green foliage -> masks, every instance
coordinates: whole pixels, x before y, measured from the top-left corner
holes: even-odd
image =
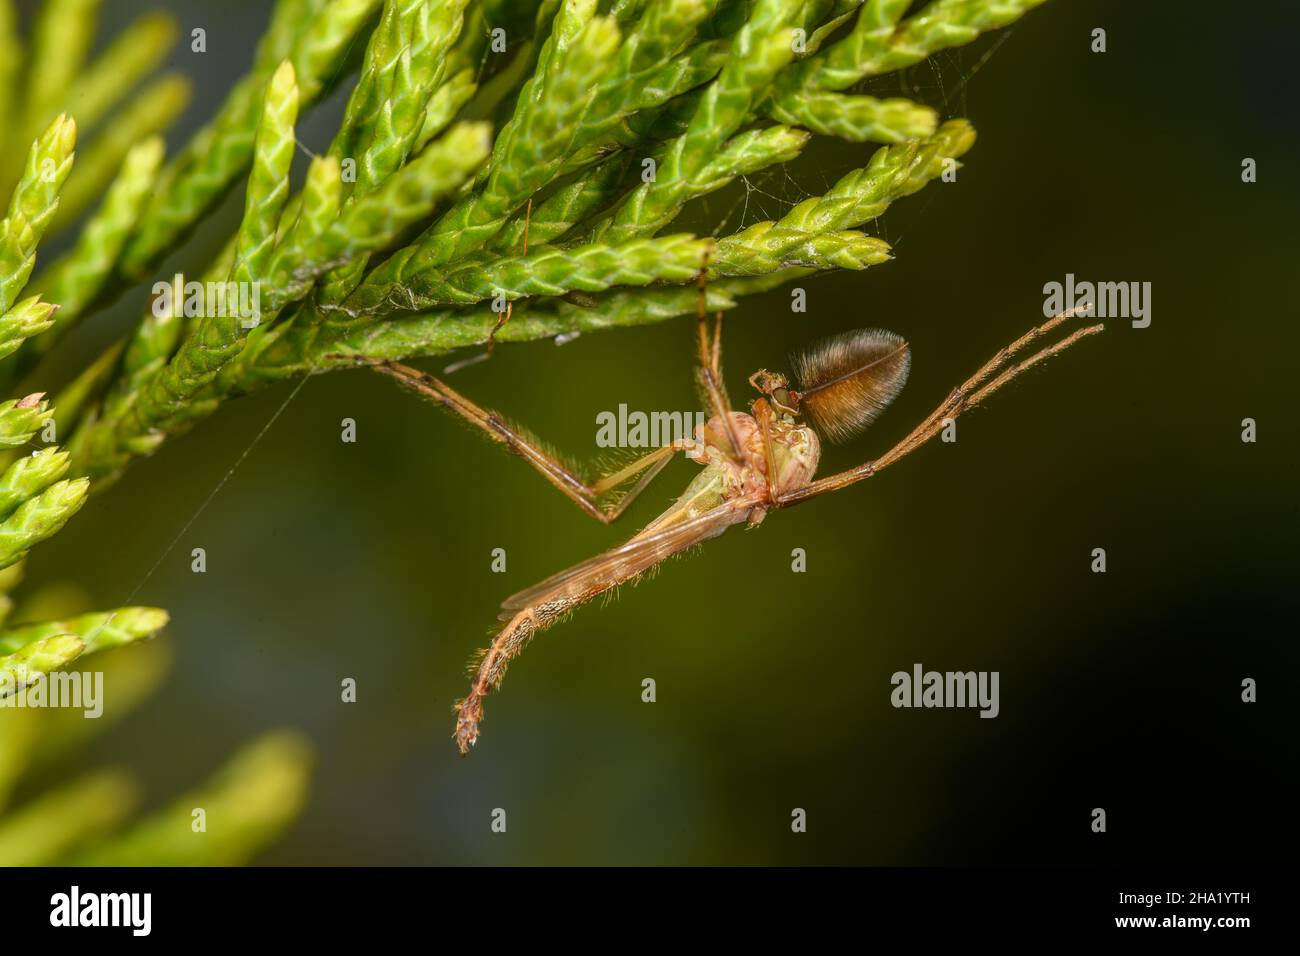
[[[5,314],[27,282],[35,265],[36,249],[57,209],[59,191],[71,170],[76,136],[76,124],[69,116],[59,115],[27,152],[27,161],[12,194],[6,218],[0,224],[0,315]]]
[[[93,142],[86,171],[70,177],[78,126],[68,114],[58,114],[36,136],[15,179],[0,237],[0,382],[12,382],[35,364],[117,278],[119,261],[163,161],[162,140],[148,135],[173,115],[184,83],[173,78],[148,90]],[[122,770],[95,771],[0,817],[0,865],[44,865],[70,862],[231,864],[246,861],[298,814],[310,766],[307,745],[293,734],[279,732],[249,746],[185,805],[207,806],[220,820],[211,833],[195,833],[189,821],[164,812],[122,830],[123,822],[139,798],[133,776]],[[134,645],[153,637],[168,623],[168,613],[155,607],[124,607],[0,626],[0,811],[25,772],[59,755],[105,722],[31,704],[57,685],[58,672],[71,669],[85,656]],[[72,457],[45,437],[69,428],[117,370],[125,348],[116,345],[62,390],[58,411],[38,392],[0,404],[0,625],[12,614],[26,552],[61,529],[85,501],[90,481],[84,476],[68,477]],[[29,73],[36,83],[25,105],[14,95],[15,55],[0,66],[0,101],[20,120],[0,133],[6,142],[67,99],[77,104],[90,124],[101,117],[160,58],[174,31],[168,18],[153,16],[139,21],[82,74],[77,74],[93,33],[94,0],[54,0],[38,19]],[[270,122],[258,209],[250,217],[241,263],[255,262],[259,244],[268,250],[284,198],[295,110],[282,108]],[[72,190],[74,211],[111,178],[113,183],[71,250],[41,274],[38,295],[22,296],[36,263],[38,245],[59,220]],[[116,660],[113,654],[93,668],[113,685],[112,716],[121,717],[161,676],[156,652]],[[133,337],[132,370],[160,367],[167,335],[154,324],[149,334]],[[12,8],[0,1],[0,58],[17,51]],[[270,236],[255,232],[258,222],[273,231]]]
[[[138,324],[62,389],[53,408],[38,391],[0,405],[0,623],[9,612],[25,553],[61,528],[85,501],[90,477],[98,488],[233,397],[269,383],[324,369],[446,353],[455,349],[661,321],[695,311],[697,273],[707,268],[709,308],[732,309],[742,297],[821,270],[866,268],[890,259],[889,244],[861,230],[896,202],[953,169],[975,140],[971,126],[909,99],[871,95],[870,81],[1014,21],[1042,0],[521,0],[277,0],[249,70],[211,120],[167,163],[159,136],[185,105],[189,83],[177,75],[148,81],[178,32],[166,14],[144,16],[90,61],[98,0],[46,0],[24,51],[11,0],[0,0],[0,188],[13,190],[0,231],[0,385],[21,384],[69,331],[123,293],[149,306]],[[245,750],[206,790],[111,838],[135,798],[130,778],[118,772],[94,774],[0,821],[0,862],[230,862],[246,858],[297,812],[308,762],[302,742],[278,735]],[[796,158],[814,135],[882,145],[862,166],[778,219],[703,238],[671,227],[693,201]],[[0,673],[13,693],[84,656],[150,638],[167,620],[160,609],[132,607],[17,624],[0,631]],[[242,180],[243,218],[200,281],[257,288],[261,310],[254,316],[186,307],[191,293],[157,267]],[[339,83],[352,87],[337,133],[295,193],[291,181],[298,117]],[[0,803],[42,744],[26,714],[0,736]],[[39,273],[25,298],[43,237],[72,222],[102,196],[70,250]],[[189,840],[189,808],[206,803],[226,824],[219,839]],[[92,135],[74,167],[77,124]],[[163,280],[170,305],[141,288]],[[508,324],[493,309],[512,302]]]
[[[69,478],[70,456],[52,445],[19,455],[54,419],[55,412],[40,392],[0,404],[0,448],[8,450],[8,461],[0,473],[0,569],[16,568],[17,574],[3,578],[4,614],[10,609],[7,593],[16,583],[18,566],[31,548],[55,533],[84,505],[90,481],[85,476]],[[0,356],[10,356],[30,338],[52,328],[55,307],[33,296],[8,307],[23,291],[35,263],[37,246],[58,208],[61,190],[72,166],[76,129],[73,119],[60,114],[32,146],[0,229]],[[127,608],[101,615],[92,626],[88,621],[36,623],[0,631],[0,698],[16,693],[88,653],[153,635],[166,621],[165,613],[152,609]],[[91,224],[92,233],[111,243],[112,221],[132,218],[121,206],[138,206],[140,163],[150,160],[156,169],[158,146],[142,146],[144,157],[130,164],[105,204],[106,213]],[[83,248],[54,271],[53,289],[71,292],[74,310],[79,302],[74,293],[106,275],[98,249]],[[99,262],[98,279],[83,278]]]
[[[48,0],[38,9],[25,57],[12,0],[0,0],[0,155],[0,197],[14,191],[29,146],[62,112],[73,116],[89,144],[64,192],[55,227],[65,227],[103,192],[132,146],[167,127],[185,107],[190,95],[190,83],[177,73],[140,85],[164,59],[178,32],[173,18],[160,12],[143,16],[114,39],[96,59],[88,60],[101,0]]]
[[[311,762],[310,747],[299,734],[275,730],[243,746],[206,783],[169,806],[131,821],[141,802],[143,789],[133,772],[115,767],[88,770],[54,789],[39,792],[10,809],[7,804],[17,782],[28,773],[60,764],[109,725],[131,711],[159,686],[167,670],[168,658],[164,644],[155,643],[108,653],[95,668],[103,673],[103,693],[112,700],[99,719],[87,720],[77,711],[0,709],[0,866],[89,865],[233,865],[247,862],[268,845],[296,817],[304,801]],[[68,634],[27,644],[27,658],[75,646],[79,638]],[[98,616],[90,615],[63,621],[63,626],[92,629]],[[138,609],[136,625],[147,625],[147,616],[162,614],[154,609]],[[205,810],[204,828],[198,828],[192,813],[195,807]]]
[[[230,315],[148,315],[121,346],[122,356],[81,392],[72,449],[75,472],[110,478],[235,395],[277,380],[372,359],[418,357],[481,344],[499,323],[488,309],[514,302],[502,342],[638,321],[626,291],[644,286],[649,315],[664,319],[662,288],[688,285],[706,259],[712,280],[786,278],[834,268],[862,269],[889,260],[888,244],[857,231],[895,201],[943,174],[974,142],[968,123],[944,122],[925,104],[853,91],[855,85],[1012,22],[1036,3],[1025,0],[938,0],[909,14],[906,1],[650,0],[640,4],[571,0],[512,5],[390,0],[280,0],[248,73],[215,117],[160,174],[160,186],[135,216],[107,210],[118,260],[114,280],[100,283],[104,264],[80,253],[88,284],[101,299],[150,271],[245,172],[245,215],[232,242],[202,278],[259,284],[263,309],[255,324]],[[692,201],[796,157],[812,134],[888,144],[860,170],[776,222],[754,224],[735,234],[698,238],[668,229]],[[313,159],[302,191],[290,196],[288,173],[298,109],[307,109],[337,75],[350,44],[368,36],[340,127],[325,155]],[[72,291],[77,318],[91,293]],[[746,286],[719,290],[728,302]],[[65,288],[55,275],[41,289]]]
[[[298,734],[277,731],[245,746],[201,788],[176,799],[171,805],[68,860],[71,865],[104,866],[184,866],[205,865],[226,866],[242,863],[272,840],[299,813],[305,800],[307,775],[311,760],[309,747]],[[205,830],[196,832],[195,807],[203,809]]]

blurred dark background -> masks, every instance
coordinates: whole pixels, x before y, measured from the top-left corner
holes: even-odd
[[[876,226],[898,258],[869,272],[808,280],[808,314],[791,314],[788,288],[749,300],[729,318],[726,361],[733,394],[744,395],[744,377],[818,335],[867,324],[893,329],[912,341],[914,374],[898,404],[862,439],[827,452],[827,473],[885,450],[991,353],[1040,319],[1044,283],[1065,277],[1153,283],[1151,327],[1120,322],[961,421],[956,445],[932,444],[878,479],[734,532],[537,639],[489,706],[482,743],[468,761],[455,755],[450,707],[503,596],[624,539],[685,486],[695,466],[676,461],[617,528],[592,523],[525,466],[377,376],[349,372],[310,380],[133,599],[170,609],[175,668],[163,691],[86,756],[139,768],[156,804],[193,785],[250,735],[279,724],[304,728],[320,752],[308,811],[263,862],[279,864],[909,864],[1253,861],[1295,845],[1290,822],[1297,565],[1295,236],[1299,199],[1293,46],[1300,15],[1284,6],[1052,1],[1009,30],[907,72],[908,94],[974,121],[980,136],[958,177],[896,204]],[[238,401],[132,470],[29,561],[29,582],[80,581],[101,607],[122,603],[292,390],[284,385]],[[690,322],[677,322],[511,347],[454,377],[457,388],[527,425],[575,458],[592,456],[598,411],[690,406]],[[266,5],[168,2],[184,26],[208,29],[208,54],[172,57],[196,81],[196,100],[168,140],[173,149],[210,114],[250,61]],[[770,219],[866,161],[873,148],[825,141],[786,170],[758,177],[690,211],[701,229]],[[919,662],[931,670],[999,670],[1002,714],[891,708],[889,675]],[[141,286],[77,334],[72,359],[92,357],[140,314],[148,295]],[[236,223],[242,188],[168,266],[196,272]],[[329,142],[346,89],[304,119],[299,138],[314,150]],[[157,3],[118,0],[104,14],[105,37]],[[207,549],[208,573],[190,573],[191,548]],[[1259,681],[1259,703],[1240,702],[1242,678]],[[340,703],[342,678],[358,680],[358,703]],[[1090,832],[1091,808],[1107,809],[1108,833]],[[790,832],[793,807],[808,810],[808,833]],[[1257,159],[1259,182],[1241,183],[1242,158]],[[1107,30],[1108,52],[1089,52],[1092,28]],[[340,442],[342,418],[358,421],[357,444]],[[491,550],[507,550],[508,573],[490,573]],[[488,829],[495,807],[508,811],[507,835]],[[1242,418],[1258,421],[1258,443],[1240,441]],[[1095,547],[1107,549],[1108,573],[1090,573]],[[794,547],[807,549],[807,573],[790,572]],[[657,680],[657,703],[640,702],[644,677]]]

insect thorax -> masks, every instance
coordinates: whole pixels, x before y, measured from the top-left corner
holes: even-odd
[[[730,415],[733,430],[742,447],[743,463],[736,465],[716,447],[708,447],[703,455],[696,453],[689,456],[714,466],[725,476],[723,498],[734,498],[740,496],[767,498],[767,453],[758,423],[750,414],[732,411]],[[778,492],[784,494],[802,488],[812,480],[820,459],[820,441],[813,429],[785,420],[772,421],[768,436]],[[714,435],[722,434],[723,424],[715,417],[709,421],[708,431]]]
[[[777,477],[776,485],[783,495],[807,486],[813,479],[820,461],[820,441],[816,433],[809,427],[788,422],[775,422],[772,427],[772,455]]]

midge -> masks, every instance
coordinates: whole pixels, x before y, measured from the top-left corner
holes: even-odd
[[[508,664],[535,635],[590,600],[649,571],[666,560],[739,524],[756,527],[770,511],[794,505],[877,474],[926,442],[963,411],[977,405],[1022,372],[1104,328],[1099,324],[1082,328],[1018,360],[1012,360],[1075,314],[1059,314],[1003,349],[949,396],[899,443],[879,457],[847,471],[815,480],[823,437],[844,442],[863,431],[901,391],[910,368],[908,343],[892,333],[874,329],[846,332],[811,346],[793,360],[796,387],[782,374],[760,369],[748,378],[759,394],[747,412],[732,410],[724,382],[721,361],[721,313],[710,332],[705,311],[704,272],[700,277],[697,381],[709,419],[693,438],[667,444],[591,484],[495,413],[483,410],[430,374],[391,362],[373,367],[461,416],[530,464],[589,515],[605,523],[614,521],[678,451],[704,467],[682,495],[662,514],[622,546],[578,564],[504,600],[499,618],[505,624],[473,661],[470,693],[456,704],[455,740],[463,755],[477,742],[486,697],[500,686]],[[608,496],[631,483],[626,493],[610,504]]]

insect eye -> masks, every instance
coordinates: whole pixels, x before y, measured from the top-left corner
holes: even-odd
[[[784,387],[778,387],[772,391],[771,396],[774,403],[780,408],[785,411],[794,411],[789,390]]]

